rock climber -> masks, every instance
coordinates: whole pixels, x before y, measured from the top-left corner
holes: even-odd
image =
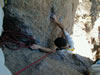
[[[0,75],[12,75],[8,68],[6,67],[5,62],[4,54],[3,53],[2,48],[0,48]],[[1,0],[0,1],[0,36],[1,36],[3,28],[2,24],[3,26],[3,19],[4,15],[3,11],[2,7],[3,9],[4,3],[3,2],[5,1]]]
[[[56,16],[54,15],[52,16],[52,18],[51,18],[52,21],[55,25],[57,25],[61,30],[63,32],[64,35],[64,37],[59,37],[55,39],[54,44],[56,45],[57,48],[56,50],[64,50],[64,51],[67,51],[71,53],[74,50],[74,44],[72,38],[70,37],[69,33],[66,31],[65,27],[59,21],[57,21]],[[32,49],[39,49],[46,52],[53,52],[54,50],[52,50],[48,48],[42,47],[43,46],[37,45],[37,44],[33,44],[31,47]],[[64,38],[65,37],[65,38]]]

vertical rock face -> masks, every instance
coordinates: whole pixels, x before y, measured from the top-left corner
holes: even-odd
[[[54,6],[56,14],[58,18],[62,18],[62,22],[66,28],[67,30],[70,34],[72,33],[74,17],[76,8],[78,3],[78,0],[8,0],[8,3],[5,8],[5,17],[7,17],[9,22],[11,23],[13,23],[12,25],[16,25],[14,23],[16,23],[16,24],[21,26],[22,30],[23,31],[29,35],[33,35],[36,38],[37,42],[38,43],[44,46],[54,47],[53,46],[53,41],[58,35],[60,31],[54,24],[50,22],[51,7]],[[82,57],[78,55],[70,54],[66,53],[66,55],[60,55],[59,53],[55,53],[51,55],[47,57],[47,58],[36,64],[35,64],[28,69],[21,73],[21,75],[83,75],[82,73],[86,71],[88,66],[90,66],[90,62],[91,62],[89,59]],[[22,69],[22,68],[35,61],[44,55],[46,53],[38,52],[33,52],[26,48],[21,49],[17,51],[15,51],[9,50],[5,48],[4,52],[6,57],[6,64],[13,74],[14,74],[18,71]],[[13,21],[15,20],[10,18],[12,18],[14,17],[15,19],[16,17],[15,22]],[[9,27],[11,26],[8,23]],[[9,21],[9,17],[11,20]],[[83,63],[86,62],[87,60],[87,63]],[[18,20],[20,21],[17,21]]]
[[[90,13],[91,15],[91,10],[90,12],[91,8],[91,4],[90,0],[79,0],[79,4],[77,8],[75,16],[74,31],[73,30],[74,34],[73,32],[73,38],[75,45],[75,52],[83,56],[84,56],[88,57],[92,59],[92,53],[91,49],[90,44],[88,41],[89,37],[88,39],[89,35],[89,34],[92,29],[91,18]]]
[[[100,26],[100,0],[79,0],[79,4],[77,8],[75,17],[74,32],[73,30],[74,34],[72,35],[74,35],[73,39],[74,39],[76,49],[75,53],[76,51],[77,53],[82,55],[85,56],[90,57],[88,58],[94,59],[93,48],[95,48],[95,52],[97,50],[94,46],[94,44],[98,44],[99,43],[98,36],[99,36],[98,33],[99,33],[98,30],[98,26]],[[76,41],[79,40],[81,41]]]
[[[6,7],[7,12],[9,11],[11,16],[16,17],[24,23],[24,26],[23,27],[25,31],[29,34],[33,35],[36,39],[41,45],[48,46],[48,44],[51,48],[52,47],[53,41],[58,35],[58,34],[60,31],[54,24],[50,22],[50,17],[49,19],[51,12],[51,7],[54,6],[55,11],[58,18],[58,19],[62,17],[62,22],[65,26],[68,32],[71,33],[72,33],[73,26],[73,22],[76,8],[78,3],[78,0],[45,0],[47,1],[43,0],[29,0],[31,1],[27,0],[9,0],[8,3],[8,5]]]
[[[91,64],[91,61],[87,58],[77,55],[72,54],[68,54],[66,51],[66,55],[62,55],[58,52],[55,53],[50,55],[41,61],[36,63],[36,64],[31,65],[30,67],[25,70],[21,72],[20,71],[20,75],[83,75]],[[45,53],[39,52],[33,52],[28,49],[22,48],[24,49],[19,49],[18,51],[14,51],[6,49],[5,48],[4,52],[6,56],[6,64],[7,66],[11,71],[13,75],[17,72],[19,71],[30,64],[34,62],[40,58],[45,55]]]
[[[92,3],[91,8],[91,13],[92,21],[93,27],[95,25],[95,21],[100,17],[100,0],[91,0],[91,5]]]

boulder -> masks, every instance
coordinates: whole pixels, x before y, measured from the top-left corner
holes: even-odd
[[[82,75],[86,73],[88,68],[92,63],[92,61],[88,58],[83,57],[79,55],[74,54],[70,54],[66,52],[65,55],[61,55],[58,51],[56,53],[50,54],[45,58],[39,62],[36,63],[31,66],[19,74],[22,75]],[[34,52],[30,50],[25,48],[17,50],[18,51],[8,50],[6,47],[4,50],[4,53],[6,57],[6,64],[9,69],[10,69],[13,74],[14,75],[14,74],[27,66],[32,63],[39,59],[47,53],[39,52]]]
[[[9,25],[11,25],[16,26],[14,25],[18,25],[24,33],[25,33],[32,36],[36,39],[36,43],[43,46],[51,48],[55,47],[54,46],[53,42],[56,37],[58,37],[58,36],[61,31],[59,28],[50,21],[51,9],[53,6],[58,19],[60,19],[60,20],[66,28],[67,31],[71,34],[73,29],[73,25],[76,8],[78,4],[78,0],[40,0],[9,0],[7,5],[5,7],[5,17],[7,18],[6,21],[5,21],[8,26],[9,27],[13,27]],[[59,52],[57,52],[55,53],[50,55],[46,58],[39,62],[33,65],[29,68],[22,72],[21,73],[20,75],[83,75],[86,71],[88,66],[89,67],[91,65],[92,61],[87,58],[79,56],[79,55],[65,53],[67,54],[64,56],[59,54]],[[7,48],[4,48],[4,52],[6,59],[6,63],[7,67],[11,70],[12,74],[14,74],[26,66],[30,64],[38,59],[44,55],[46,54],[42,52],[40,52],[32,51],[27,48],[21,48],[15,51],[16,50],[11,50]],[[15,29],[16,29],[16,27],[12,28]],[[12,19],[15,18],[17,19]],[[10,18],[10,22],[9,20]]]
[[[60,31],[60,29],[50,21],[51,9],[53,7],[54,7],[55,13],[56,14],[58,19],[62,19],[62,21],[61,21],[66,28],[69,33],[72,33],[74,18],[76,8],[78,4],[78,0],[50,0],[45,1],[43,0],[29,0],[31,1],[25,0],[9,0],[5,10],[5,15],[9,15],[15,17],[20,21],[23,22],[23,26],[22,23],[21,26],[24,32],[25,32],[31,35],[35,38],[36,38],[38,44],[42,45],[43,46],[47,46],[52,48],[54,46],[53,43],[53,42],[58,35]],[[20,23],[18,24],[19,26],[20,24]],[[44,37],[41,37],[42,36]]]

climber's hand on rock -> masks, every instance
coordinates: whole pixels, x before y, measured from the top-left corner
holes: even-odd
[[[57,20],[56,15],[52,15],[50,19],[52,22],[57,22]]]

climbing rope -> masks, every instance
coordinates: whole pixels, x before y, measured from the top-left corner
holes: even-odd
[[[30,64],[22,69],[15,73],[14,75],[18,75],[24,71],[29,68],[33,65],[39,62],[44,59],[50,54],[53,52],[49,52],[51,53],[48,53],[43,56],[42,57],[31,64]]]
[[[34,42],[35,44],[35,40],[31,37],[22,33],[13,31],[4,31],[1,37],[0,43],[1,42],[3,47],[4,44],[7,48],[14,50],[17,50],[21,48],[29,48]]]
[[[1,43],[2,41],[2,45],[4,45],[8,48],[14,50],[18,50],[20,48],[26,48],[30,47],[34,42],[35,44],[35,39],[31,37],[20,32],[13,31],[5,30],[2,35],[2,37],[0,37],[1,40],[0,41]],[[44,59],[50,54],[53,52],[49,52],[51,53],[48,53],[43,56],[42,57],[31,64],[30,64],[22,69],[15,73],[14,75],[18,75],[24,71],[32,66],[32,65],[37,63]],[[25,40],[20,41],[19,39],[23,39],[21,38],[23,38],[25,39],[29,41],[23,41]],[[17,46],[15,47],[17,48],[13,48],[12,44],[13,45]],[[29,42],[30,43],[25,43],[25,42]]]

